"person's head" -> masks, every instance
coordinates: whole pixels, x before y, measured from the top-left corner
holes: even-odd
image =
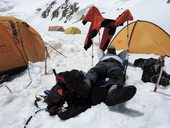
[[[107,48],[107,53],[110,53],[116,55],[116,51],[114,46],[113,45],[109,45]]]

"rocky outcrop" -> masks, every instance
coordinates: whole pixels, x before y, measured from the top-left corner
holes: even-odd
[[[65,23],[70,20],[71,20],[73,16],[79,9],[78,3],[76,2],[72,3],[68,0],[64,0],[66,1],[62,4],[58,6],[57,7],[58,8],[54,9],[56,6],[53,5],[57,5],[57,2],[55,1],[51,2],[43,12],[41,16],[44,18],[48,18],[46,17],[50,16],[50,12],[51,14],[51,20],[55,19],[55,18],[59,20],[59,21],[63,20],[64,22]],[[51,11],[52,10],[54,11]]]
[[[45,12],[44,10],[41,16],[44,18],[47,18],[48,17],[51,10],[56,3],[56,1],[52,1],[54,2],[51,2],[45,10]]]

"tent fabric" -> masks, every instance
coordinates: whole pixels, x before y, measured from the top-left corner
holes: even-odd
[[[65,31],[63,27],[64,26],[49,26],[49,29],[47,30],[52,31],[61,31],[61,32]]]
[[[170,35],[157,25],[153,23],[146,21],[139,21],[139,20],[135,22],[129,24],[128,27],[126,26],[115,36],[111,42],[111,45],[114,45],[117,50],[122,50],[129,49],[127,50],[131,53],[144,54],[153,54],[165,56],[170,56]],[[127,28],[129,31],[129,42],[127,39]]]
[[[79,28],[75,27],[69,27],[65,29],[64,33],[67,34],[81,34],[81,30]]]
[[[43,41],[40,35],[30,26],[25,22],[14,17],[9,16],[5,17],[0,16],[0,59],[1,57],[0,66],[0,72],[4,72],[8,70],[10,70],[21,67],[27,67],[28,63],[28,61],[35,62],[41,61],[45,59],[45,49]]]

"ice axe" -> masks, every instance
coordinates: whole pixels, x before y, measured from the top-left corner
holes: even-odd
[[[157,90],[157,88],[161,79],[162,75],[165,62],[164,57],[165,59],[165,56],[161,56],[159,59],[160,63],[160,67],[161,67],[159,75],[157,81],[155,85],[154,92],[158,91]]]

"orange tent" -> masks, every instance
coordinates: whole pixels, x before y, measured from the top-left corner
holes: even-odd
[[[117,50],[121,50],[128,49],[130,53],[149,54],[154,54],[161,55],[166,56],[164,55],[170,56],[170,35],[157,25],[147,21],[139,21],[139,20],[137,21],[132,23],[128,25],[129,35],[129,41],[127,41],[127,26],[126,26],[115,36],[111,42],[111,44],[113,44]]]
[[[64,28],[61,26],[49,26],[49,29],[47,30],[52,31],[59,31],[64,32]]]
[[[30,26],[25,22],[14,17],[0,17],[0,74],[2,74],[4,72],[12,71],[16,69],[21,69],[28,66],[28,61],[35,62],[41,61],[45,59],[45,49],[43,41],[40,35]]]

